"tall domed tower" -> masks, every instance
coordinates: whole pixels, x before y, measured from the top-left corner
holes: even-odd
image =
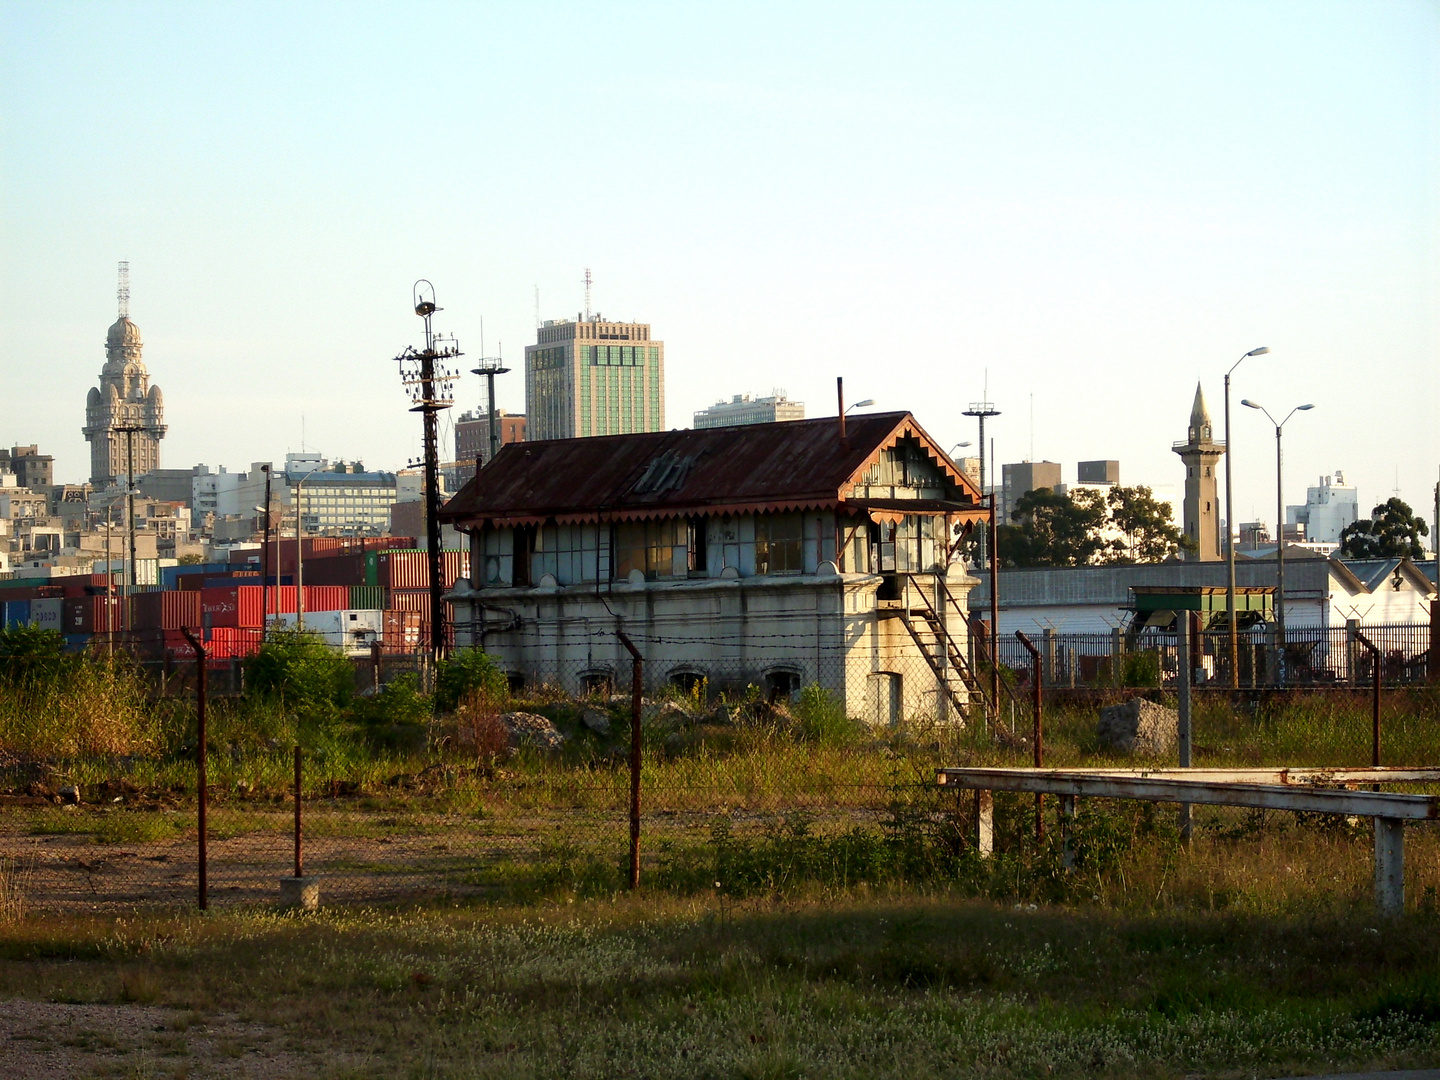
[[[152,386],[142,359],[143,342],[138,326],[129,319],[128,262],[120,263],[119,316],[106,335],[106,360],[100,376],[100,385],[91,389],[87,395],[85,437],[91,444],[91,482],[98,490],[112,485],[126,475],[129,466],[127,440],[133,449],[133,473],[137,477],[160,467],[159,443],[167,431],[163,421],[163,399],[158,386]]]
[[[1172,449],[1184,461],[1186,472],[1183,517],[1184,534],[1195,546],[1195,551],[1186,555],[1187,559],[1202,561],[1219,561],[1221,555],[1216,465],[1227,449],[1224,443],[1214,440],[1212,424],[1201,386],[1197,384],[1185,441],[1173,443]]]

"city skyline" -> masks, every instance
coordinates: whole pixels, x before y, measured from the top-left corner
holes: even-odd
[[[0,428],[56,457],[57,479],[86,475],[81,409],[114,314],[115,263],[132,262],[134,320],[144,328],[147,367],[166,392],[166,464],[241,463],[282,454],[304,445],[390,469],[419,454],[419,434],[390,359],[420,333],[408,302],[411,281],[427,276],[468,360],[500,351],[517,370],[536,320],[581,310],[583,269],[595,270],[595,309],[649,321],[668,346],[665,410],[676,420],[747,388],[781,382],[818,417],[832,410],[834,376],[884,409],[910,409],[946,445],[976,437],[960,411],[985,395],[997,404],[995,460],[1121,458],[1133,482],[1176,482],[1183,473],[1168,449],[1198,378],[1221,425],[1221,375],[1246,350],[1272,348],[1236,371],[1232,410],[1237,520],[1274,517],[1273,431],[1237,401],[1318,407],[1286,429],[1286,504],[1301,503],[1315,476],[1343,468],[1366,513],[1395,489],[1426,516],[1440,453],[1436,253],[1436,13],[1431,5],[1095,7],[1045,4],[1046,19],[972,5],[815,20],[812,9],[636,14],[620,7],[573,12],[554,26],[520,8],[422,7],[418,20],[370,7],[345,24],[316,8],[228,11],[0,4],[7,208],[0,326],[11,351]],[[583,140],[638,143],[636,168],[565,175],[503,168],[575,122]],[[539,57],[582,56],[596,34],[621,37],[654,61],[631,71],[577,70],[538,86],[520,76]],[[442,39],[491,59],[486,72],[444,70],[427,89],[389,75]],[[526,409],[519,372],[499,380],[499,407]],[[393,166],[419,153],[436,164],[418,185]],[[457,394],[461,408],[481,401],[479,383],[467,375]],[[808,55],[781,47],[803,34]]]

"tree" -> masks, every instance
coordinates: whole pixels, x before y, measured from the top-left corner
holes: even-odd
[[[1074,566],[1091,564],[1108,546],[1101,534],[1108,517],[1104,496],[1093,489],[1081,489],[1071,494],[1058,494],[1049,488],[1040,488],[1026,493],[1017,500],[1013,516],[1017,524],[1002,526],[997,531],[998,555],[1002,565],[1013,567]]]
[[[1171,507],[1155,499],[1149,486],[1122,487],[1117,485],[1110,490],[1107,499],[1111,526],[1121,534],[1121,539],[1112,541],[1105,561],[1112,564],[1129,563],[1156,563],[1193,548],[1193,542],[1184,537],[1174,522]]]
[[[1419,538],[1430,534],[1426,521],[1412,513],[1411,507],[1398,497],[1391,497],[1386,503],[1373,507],[1371,518],[1358,520],[1344,529],[1340,536],[1340,557],[1358,559],[1408,557],[1415,559],[1423,557],[1425,550]]]

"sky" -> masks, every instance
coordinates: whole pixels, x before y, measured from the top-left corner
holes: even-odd
[[[1122,483],[1182,484],[1176,455],[1198,381],[1223,438],[1222,375],[1248,349],[1270,347],[1233,373],[1231,441],[1237,521],[1275,518],[1275,427],[1239,399],[1259,400],[1278,418],[1308,402],[1284,427],[1285,503],[1337,470],[1359,488],[1362,512],[1396,492],[1428,517],[1440,461],[1440,2],[1384,2],[724,3],[0,3],[0,445],[39,443],[65,481],[88,476],[83,401],[100,374],[120,260],[130,261],[132,313],[167,410],[163,465],[241,468],[303,448],[392,470],[420,456],[420,432],[392,358],[423,339],[410,288],[428,278],[469,366],[499,353],[518,370],[499,379],[498,406],[524,410],[523,352],[539,318],[576,317],[590,268],[594,311],[649,323],[666,348],[666,425],[679,428],[716,399],[783,388],[813,416],[834,415],[837,375],[850,399],[910,412],[944,446],[978,438],[965,407],[987,397],[1002,414],[986,425],[999,461],[1056,460],[1073,482],[1077,460],[1119,458]],[[456,387],[457,412],[482,401],[480,379],[467,373]]]

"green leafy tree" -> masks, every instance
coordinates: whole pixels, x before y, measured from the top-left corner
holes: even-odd
[[[1092,564],[1109,546],[1101,534],[1109,516],[1104,495],[1092,489],[1081,489],[1071,494],[1058,494],[1048,487],[1026,492],[1017,502],[1013,516],[1016,523],[1000,527],[997,532],[998,554],[1002,565],[1013,567],[1074,566]]]
[[[1415,559],[1423,557],[1426,551],[1419,538],[1429,534],[1428,526],[1422,518],[1413,514],[1410,506],[1398,497],[1391,497],[1386,503],[1373,507],[1371,518],[1358,520],[1345,528],[1340,535],[1340,557],[1357,559],[1408,557]]]
[[[1122,535],[1122,539],[1113,541],[1104,561],[1111,563],[1157,563],[1194,547],[1194,543],[1184,536],[1174,522],[1171,507],[1155,499],[1151,488],[1147,486],[1122,487],[1118,485],[1110,489],[1106,499],[1110,525]]]

